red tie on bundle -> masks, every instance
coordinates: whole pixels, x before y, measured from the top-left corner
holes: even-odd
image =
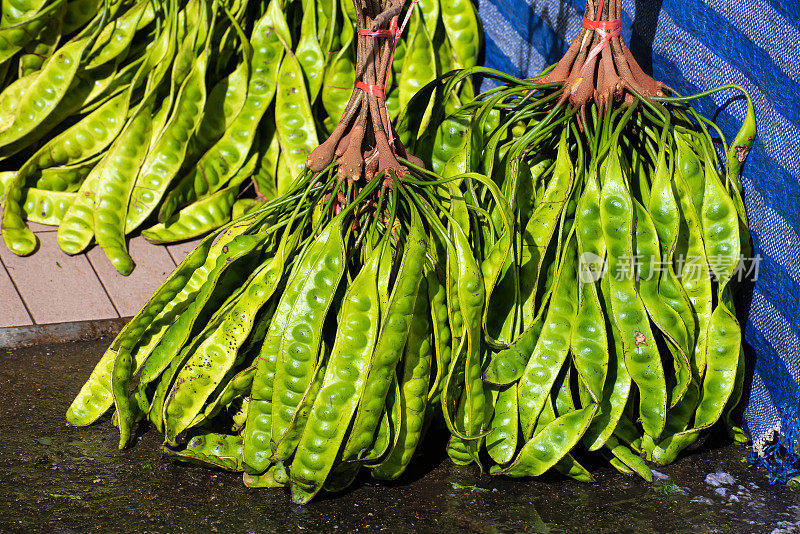
[[[582,67],[582,71],[586,68],[590,61],[596,57],[610,41],[614,37],[621,35],[621,20],[619,19],[604,21],[599,20],[602,14],[604,0],[599,2],[596,20],[593,21],[584,17],[582,24],[583,28],[597,33],[602,39],[590,52],[585,61]]]
[[[397,41],[402,35],[410,19],[410,16],[414,6],[419,0],[413,0],[400,27],[397,26],[397,17],[392,18],[389,29],[371,31],[364,28],[358,28],[358,34],[364,36],[393,38],[393,40],[387,70],[391,68],[393,62]],[[370,95],[386,100],[385,89],[385,84],[372,85],[356,80],[354,86]],[[394,147],[394,140],[387,109],[386,114],[386,121],[390,146]]]

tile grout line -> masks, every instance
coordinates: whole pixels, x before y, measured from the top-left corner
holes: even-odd
[[[82,253],[82,254],[85,259],[90,266],[96,278],[100,284],[108,300],[117,314],[117,316],[121,318],[122,316],[120,312],[107,289],[103,281],[96,270],[91,260],[86,252]]]
[[[32,324],[37,324],[33,317],[32,313],[24,299],[16,283],[8,269],[4,264],[0,256],[0,266],[2,266],[12,284],[30,319]]]
[[[169,248],[170,247],[164,246],[169,256],[175,267],[176,267],[179,265]]]

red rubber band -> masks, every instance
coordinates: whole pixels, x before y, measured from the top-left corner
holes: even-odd
[[[413,7],[421,0],[412,0],[411,4],[408,10],[401,26],[397,26],[397,17],[392,17],[389,29],[377,30],[372,31],[365,28],[358,28],[358,35],[383,38],[393,38],[394,41],[392,45],[387,68],[391,69],[394,58],[397,40],[400,39],[409,21]],[[373,85],[364,83],[360,81],[356,81],[354,86],[370,95],[386,100],[385,91],[385,85]],[[390,118],[387,109],[385,118],[388,130],[388,140],[391,146],[394,147],[394,137],[392,131]]]
[[[413,0],[407,12],[403,22],[399,29],[400,34],[402,34],[410,19],[411,13],[414,7],[420,0]],[[393,24],[396,28],[396,22],[393,22]]]
[[[389,29],[371,31],[365,28],[358,28],[358,34],[364,36],[393,38],[396,40],[400,38],[402,32],[396,27],[396,22],[393,18],[390,25],[393,26]]]
[[[583,28],[589,30],[595,31],[600,30],[619,30],[621,27],[621,19],[612,20],[606,21],[593,21],[587,18],[583,18]]]
[[[583,22],[583,28],[597,33],[601,38],[601,42],[596,45],[590,52],[581,69],[581,73],[585,69],[592,60],[597,57],[608,44],[612,38],[621,35],[621,20],[617,19],[608,21],[593,21],[584,17]]]
[[[360,81],[355,81],[355,87],[363,91],[372,96],[375,96],[379,98],[386,99],[385,92],[385,85],[373,85],[364,83]]]
[[[585,61],[581,69],[581,74],[591,61],[602,52],[603,48],[608,45],[611,39],[621,34],[621,20],[617,19],[606,21],[600,21],[602,14],[605,0],[600,0],[595,20],[588,19],[584,17],[582,23],[583,28],[597,33],[602,39],[590,52]]]

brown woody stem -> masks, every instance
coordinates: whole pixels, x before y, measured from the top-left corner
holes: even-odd
[[[389,186],[395,178],[405,176],[409,170],[396,159],[398,155],[409,158],[416,164],[421,164],[420,160],[410,155],[396,137],[389,119],[385,99],[356,86],[340,120],[329,137],[309,154],[306,164],[311,171],[318,172],[324,169],[336,158],[339,165],[338,173],[340,178],[352,184],[363,177],[368,180],[381,171],[385,174]],[[370,86],[385,87],[394,43],[392,38],[357,34],[356,41],[356,80]],[[386,30],[392,21],[396,23],[406,0],[353,0],[356,9],[358,28],[367,28],[371,31]]]
[[[585,108],[593,100],[601,109],[625,98],[627,93],[637,92],[645,96],[662,95],[662,84],[644,73],[619,35],[611,37],[599,54],[587,61],[591,51],[604,40],[600,31],[582,28],[563,57],[549,73],[541,78],[542,83],[561,83],[563,94],[559,102],[569,101],[572,106],[581,110],[581,116],[585,115]],[[621,19],[621,0],[604,0],[602,12],[598,20],[597,13],[601,0],[587,0],[584,16],[589,20],[611,21]]]

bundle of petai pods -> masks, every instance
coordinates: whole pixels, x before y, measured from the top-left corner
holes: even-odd
[[[491,178],[508,201],[515,230],[513,250],[503,268],[484,333],[491,346],[483,363],[483,380],[492,393],[494,409],[484,428],[488,433],[480,444],[490,460],[490,472],[516,476],[538,475],[551,468],[584,481],[592,477],[572,456],[577,452],[600,451],[617,470],[652,477],[643,459],[666,465],[721,418],[735,440],[747,439],[731,418],[744,386],[744,365],[740,327],[733,304],[735,289],[752,268],[750,241],[740,182],[740,170],[755,137],[754,111],[748,95],[738,86],[725,86],[686,98],[644,75],[619,37],[620,1],[589,0],[582,29],[563,59],[535,80],[520,80],[489,69],[472,68],[442,79],[438,92],[422,91],[410,106],[408,116],[434,101],[436,127],[406,144],[445,177],[466,171]],[[688,107],[691,100],[731,88],[741,92],[748,107],[744,125],[729,145],[715,124]],[[440,99],[461,77],[480,74],[503,83],[449,114]]]
[[[126,236],[138,230],[151,242],[166,243],[201,237],[286,191],[320,137],[329,134],[341,116],[355,78],[356,10],[349,0],[168,0],[13,0],[3,3],[0,24],[0,132],[0,224],[5,245],[19,256],[33,253],[38,244],[26,221],[58,226],[58,244],[67,254],[78,254],[96,241],[119,272],[128,275],[135,266],[127,250]],[[420,87],[453,68],[474,66],[482,39],[475,10],[470,0],[426,0],[411,18],[406,39],[399,42],[386,86],[387,106],[393,118]]]
[[[387,90],[397,38],[409,6],[401,0],[355,3],[355,83],[328,138],[306,156],[304,170],[281,193],[205,238],[115,339],[66,414],[70,424],[90,425],[113,406],[122,448],[128,445],[135,425],[147,421],[164,435],[164,452],[179,460],[240,472],[249,487],[289,487],[296,503],[308,503],[320,490],[337,491],[350,486],[362,468],[381,481],[399,477],[408,466],[429,428],[441,425],[450,435],[445,449],[453,462],[512,477],[538,476],[552,469],[583,482],[594,478],[578,461],[597,450],[618,470],[652,479],[647,462],[668,463],[721,418],[736,439],[744,438],[730,416],[743,388],[741,333],[732,303],[737,275],[750,243],[738,176],[756,131],[751,103],[742,129],[729,146],[713,124],[687,106],[694,97],[681,97],[641,72],[618,36],[619,1],[588,0],[584,28],[562,61],[535,80],[521,80],[481,67],[454,70],[419,89],[394,121]],[[504,84],[472,98],[471,76],[493,78]],[[728,157],[723,171],[717,147]]]
[[[393,126],[385,93],[398,34],[406,22],[402,2],[373,0],[356,6],[356,81],[340,119],[328,139],[306,156],[307,167],[280,195],[207,236],[162,285],[113,342],[67,412],[70,424],[89,425],[113,407],[121,448],[129,444],[135,424],[146,420],[164,435],[166,453],[178,459],[242,472],[247,486],[290,486],[295,502],[306,503],[322,489],[333,491],[349,486],[363,467],[376,479],[391,480],[403,474],[430,424],[443,412],[455,432],[462,436],[463,453],[478,456],[471,437],[481,433],[486,416],[481,369],[485,305],[511,246],[511,218],[483,229],[483,212],[506,209],[497,186],[486,178],[467,174],[451,180],[425,170],[420,161],[407,152]],[[470,83],[460,83],[451,99],[472,98]],[[475,192],[485,199],[478,206],[468,197]]]

